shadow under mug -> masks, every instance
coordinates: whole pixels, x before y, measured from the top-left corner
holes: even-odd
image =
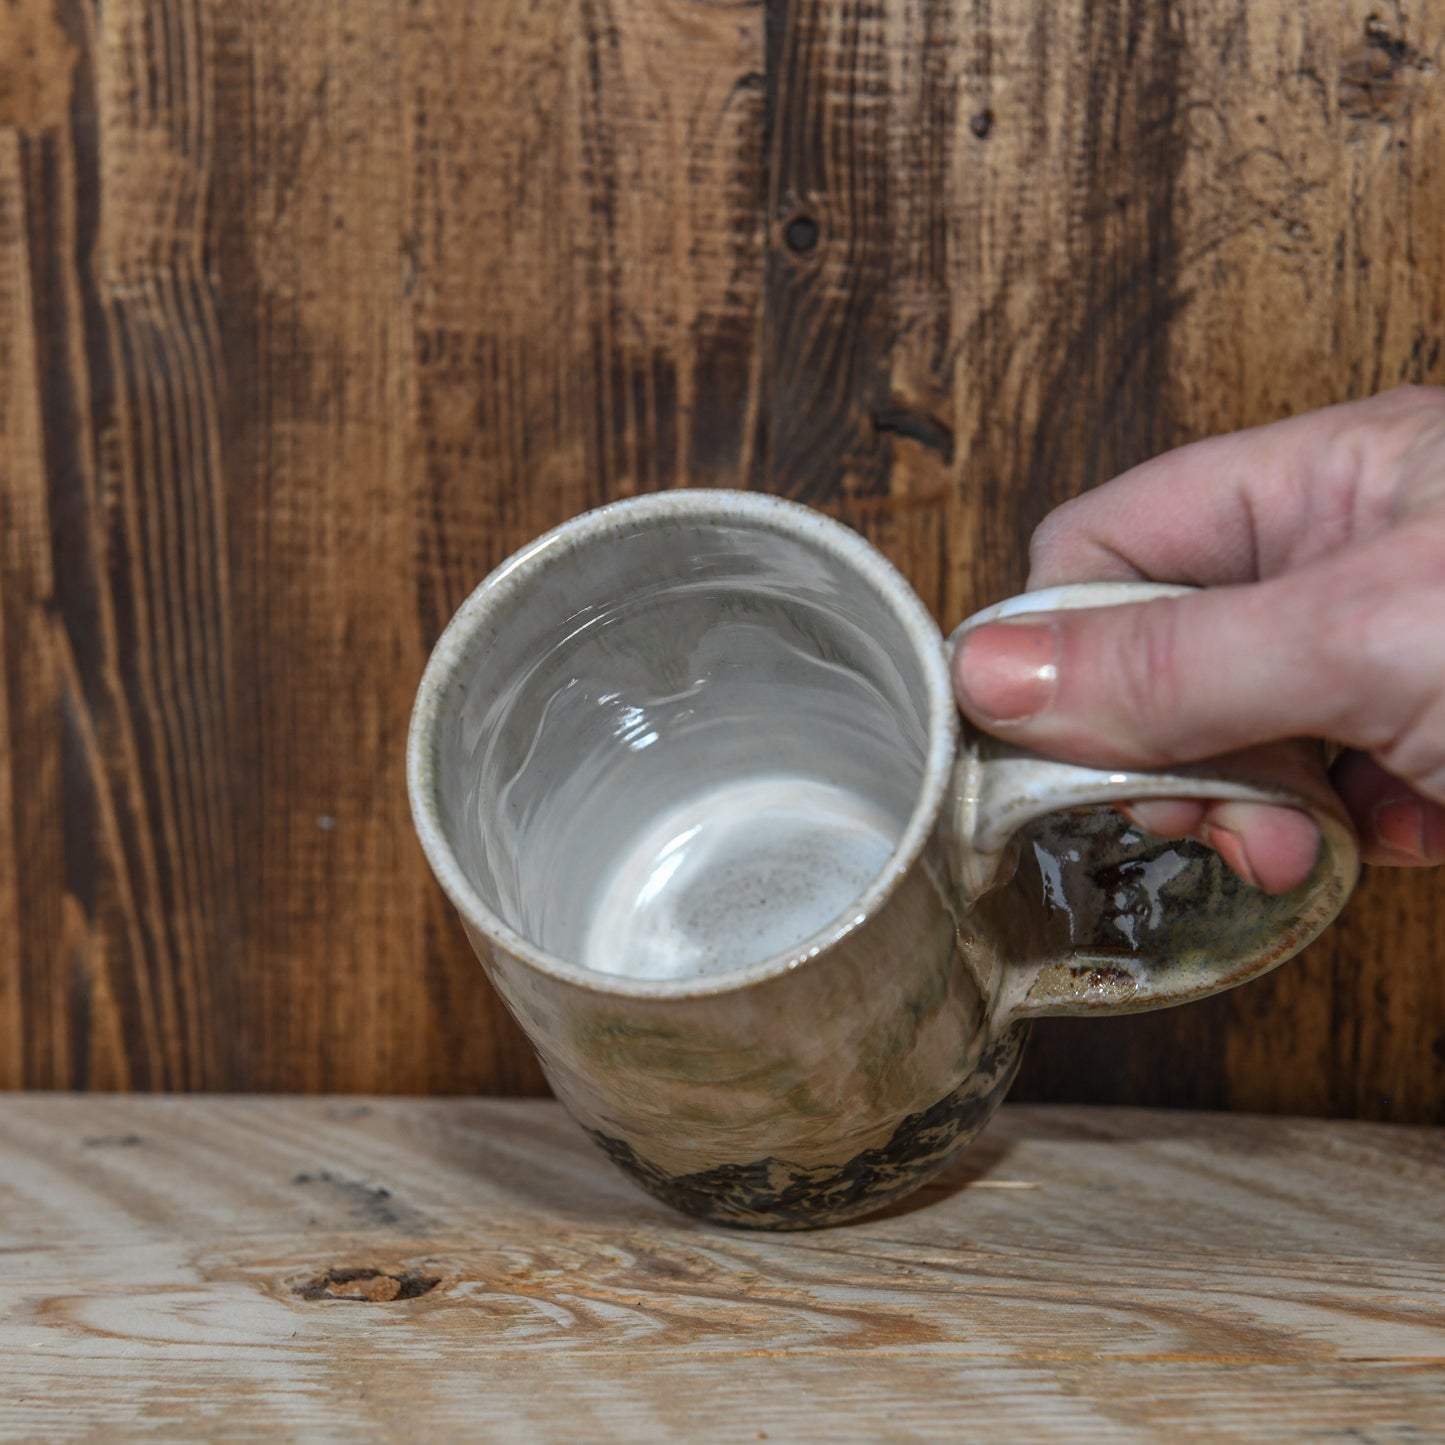
[[[607,1154],[653,1193],[683,1210],[726,1224],[791,1229],[829,1224],[879,1207],[928,1179],[982,1128],[1010,1085],[1032,1017],[1159,1008],[1223,990],[1278,965],[1316,936],[1343,907],[1359,871],[1356,844],[1314,748],[1299,742],[1168,772],[1103,772],[1042,759],[962,727],[951,692],[947,643],[903,577],[859,535],[817,512],[758,493],[683,490],[622,501],[569,521],[506,561],[473,592],[438,642],[421,683],[408,740],[408,786],[421,845],[499,994],[527,1034],[558,1099]],[[1302,887],[1275,898],[1244,884],[1207,848],[1145,836],[1110,805],[1124,799],[1179,796],[1271,800],[1308,810],[1323,835],[1318,863]],[[1108,605],[1181,589],[1101,583],[1018,597],[965,623],[1041,607]]]

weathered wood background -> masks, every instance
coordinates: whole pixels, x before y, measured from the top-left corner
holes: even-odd
[[[945,623],[1021,584],[1027,534],[1051,505],[1168,445],[1408,381],[1445,381],[1445,6],[1372,0],[772,0],[767,4],[696,0],[106,0],[6,0],[0,17],[0,1086],[532,1091],[541,1078],[471,958],[411,839],[401,771],[404,724],[428,647],[468,589],[506,553],[549,525],[606,498],[685,483],[763,487],[832,509],[894,557]],[[1174,1015],[1041,1029],[1020,1094],[1445,1120],[1445,887],[1421,875],[1372,877],[1331,937],[1264,983]]]

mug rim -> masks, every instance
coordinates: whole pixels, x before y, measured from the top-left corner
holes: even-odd
[[[901,572],[862,535],[823,512],[767,493],[697,488],[650,493],[617,501],[573,516],[515,552],[478,583],[453,616],[432,649],[417,689],[408,732],[406,764],[408,792],[414,826],[431,871],[463,921],[491,942],[543,974],[586,990],[635,998],[680,999],[720,995],[787,974],[823,954],[879,913],[917,862],[932,835],[948,793],[960,728],[941,628]],[[633,978],[586,968],[540,947],[515,929],[485,903],[460,864],[442,826],[437,788],[437,736],[447,696],[459,673],[483,650],[489,629],[511,599],[573,546],[595,541],[628,522],[652,523],[669,519],[704,524],[739,523],[788,536],[845,563],[892,613],[912,645],[927,688],[927,747],[924,770],[908,820],[888,860],[845,912],[789,949],[735,969],[684,979]]]

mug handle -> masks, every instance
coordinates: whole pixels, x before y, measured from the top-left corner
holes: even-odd
[[[1323,746],[1299,739],[1166,770],[1101,770],[1050,760],[979,732],[966,723],[953,780],[952,850],[961,946],[977,972],[988,973],[999,1013],[1019,1019],[1044,1015],[1146,1011],[1205,997],[1267,972],[1306,946],[1341,912],[1359,875],[1360,859],[1352,825],[1327,779]],[[1321,832],[1320,856],[1306,881],[1287,894],[1271,896],[1244,882],[1203,844],[1155,839],[1130,823],[1112,805],[1151,797],[1269,802],[1310,813]],[[1187,593],[1193,588],[1151,583],[1096,583],[1049,589],[1016,597],[971,617],[954,632],[949,647],[975,625],[1029,612],[1116,605]]]

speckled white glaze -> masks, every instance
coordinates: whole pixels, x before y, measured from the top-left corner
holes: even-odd
[[[419,690],[409,742],[408,779],[418,837],[492,980],[528,1034],[559,1098],[609,1154],[664,1199],[723,1222],[778,1227],[818,1225],[870,1209],[922,1182],[981,1128],[1011,1081],[1030,1015],[1158,1007],[1226,987],[1276,964],[1314,936],[1343,905],[1358,868],[1352,841],[1317,763],[1296,748],[1171,775],[1093,772],[1036,758],[960,731],[941,633],[902,577],[857,534],[814,511],[758,494],[710,491],[647,495],[578,517],[517,554],[477,587],[438,643]],[[1327,842],[1310,883],[1284,900],[1264,900],[1207,856],[1154,855],[1113,811],[1058,814],[1113,799],[1179,795],[1282,798],[1315,813]],[[682,865],[667,850],[697,832],[725,793],[738,820],[758,808],[760,863],[750,871],[745,826]],[[1113,585],[1041,599],[1052,606],[1108,604],[1143,594]],[[663,879],[691,889],[679,906],[640,920]],[[862,817],[851,854],[828,844]]]

